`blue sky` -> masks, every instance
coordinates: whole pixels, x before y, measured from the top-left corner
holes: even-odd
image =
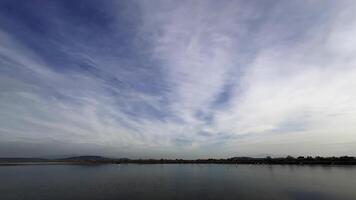
[[[44,156],[82,154],[97,154],[109,156],[140,158],[204,158],[213,157],[283,155],[356,155],[356,37],[356,4],[352,1],[299,0],[241,1],[109,1],[33,0],[29,1],[3,0],[0,4],[0,156]]]

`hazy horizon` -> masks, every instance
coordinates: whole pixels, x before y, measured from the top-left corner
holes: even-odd
[[[55,0],[51,1],[31,0],[27,1],[11,0],[1,0],[0,5],[0,157],[40,157],[64,155],[97,155],[111,157],[150,158],[225,158],[237,156],[341,156],[346,155],[356,157],[356,1],[343,0],[335,1],[330,0],[210,1],[135,1]]]

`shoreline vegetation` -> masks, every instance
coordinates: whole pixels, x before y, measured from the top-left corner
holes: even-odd
[[[285,165],[356,165],[356,158],[351,156],[331,157],[322,157],[318,156],[314,157],[309,156],[303,157],[305,156],[293,157],[292,156],[273,158],[268,156],[264,158],[242,157],[235,157],[224,159],[198,159],[194,160],[176,159],[139,159],[119,158],[117,159],[113,158],[109,158],[98,156],[76,156],[78,157],[73,157],[57,159],[33,158],[0,158],[0,165],[56,165],[77,164],[81,165],[90,164],[250,164]]]

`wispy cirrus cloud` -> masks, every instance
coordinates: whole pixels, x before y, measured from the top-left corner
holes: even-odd
[[[263,2],[225,1],[221,2],[205,1],[158,1],[154,4],[142,1],[129,2],[55,1],[43,4],[46,9],[36,8],[36,2],[16,4],[5,0],[0,13],[0,73],[0,125],[1,151],[9,155],[36,155],[86,153],[96,153],[108,155],[140,157],[197,157],[271,154],[275,155],[288,154],[355,154],[352,146],[355,142],[356,97],[353,91],[356,85],[355,50],[355,4],[349,1],[279,1]],[[42,152],[48,150],[48,154]]]

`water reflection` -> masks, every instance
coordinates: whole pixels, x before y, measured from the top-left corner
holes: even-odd
[[[168,164],[146,165],[123,164],[115,165],[82,166],[78,165],[40,166],[14,166],[0,167],[0,200],[57,199],[134,199],[257,199],[355,199],[356,195],[355,187],[356,183],[356,167],[348,166],[309,166],[279,165],[234,165],[212,164]]]

